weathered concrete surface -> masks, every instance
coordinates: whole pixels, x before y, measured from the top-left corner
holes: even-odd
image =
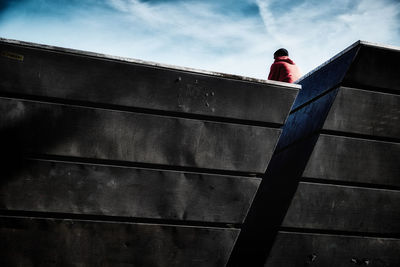
[[[320,135],[312,154],[302,176],[310,178],[326,179],[330,180],[352,182],[377,184],[400,187],[400,166],[399,162],[400,156],[400,143],[377,141],[329,135]]]
[[[7,264],[68,264],[68,259],[82,265],[191,266],[225,266],[232,251],[228,266],[301,266],[308,265],[327,266],[366,265],[364,255],[377,255],[367,263],[372,266],[399,266],[398,254],[399,214],[398,154],[399,136],[398,109],[399,92],[398,63],[388,62],[399,57],[400,50],[358,42],[300,81],[303,85],[278,144],[277,140],[298,87],[256,80],[137,62],[84,52],[1,40],[0,70],[8,74],[0,82],[0,105],[4,115],[0,120],[2,156],[1,163],[7,179],[1,180],[1,236],[6,245],[0,258]],[[25,162],[32,152],[39,161]],[[261,174],[267,169],[262,181],[250,174]],[[43,192],[50,190],[54,193],[42,197]],[[57,217],[61,220],[47,219],[46,215]],[[91,217],[100,221],[82,221]],[[363,234],[374,237],[362,239]],[[30,188],[29,195],[23,189]]]
[[[281,232],[277,235],[277,238],[265,267],[288,267],[305,266],[328,267],[335,267],[339,266],[344,267],[364,266],[381,267],[396,267],[400,261],[400,257],[398,252],[400,249],[400,239],[388,238],[363,237],[320,234]]]
[[[400,77],[399,73],[400,67],[400,58],[399,47],[383,46],[361,41],[360,44],[360,49],[350,68],[349,69],[344,78],[343,84],[352,87],[362,88],[366,87],[371,89],[376,88],[386,90],[398,94],[400,91]]]
[[[368,263],[374,266],[400,266],[400,259],[394,251],[398,250],[400,229],[398,224],[400,220],[399,153],[400,136],[399,127],[399,79],[397,74],[400,70],[398,58],[400,54],[400,48],[390,48],[358,42],[300,80],[302,88],[296,100],[269,165],[248,214],[228,265],[233,266],[346,266],[350,264],[365,265],[356,255],[354,261],[342,262],[348,252],[334,247],[349,242],[342,247],[357,255],[378,255]],[[358,244],[355,240],[364,235],[378,237]],[[308,261],[309,254],[314,259],[313,253],[322,255],[319,261]],[[394,243],[386,239],[382,241],[379,237],[390,237],[396,239]],[[335,238],[319,238],[316,233],[323,237],[332,234]],[[304,247],[311,247],[317,251],[305,251]],[[282,231],[288,234],[282,239]],[[376,254],[381,252],[386,254],[382,256]]]
[[[0,111],[3,116],[0,125],[0,131],[17,128],[3,136],[6,140],[11,140],[23,146],[23,150],[32,153],[74,157],[115,160],[156,164],[239,171],[254,173],[264,173],[280,133],[280,129],[225,123],[221,123],[127,112],[54,104],[30,101],[15,100],[0,98]]]
[[[367,91],[363,90],[341,87],[323,126],[323,130],[329,130],[368,135],[373,136],[395,138],[400,139],[400,95]]]
[[[0,234],[1,240],[0,265],[68,266],[225,266],[247,212],[260,182],[259,176],[266,170],[284,123],[300,86],[157,64],[74,50],[0,39],[0,70],[3,74],[0,79],[0,166],[2,173],[0,183]]]
[[[139,108],[167,112],[173,112],[211,116],[283,124],[300,86],[288,84],[284,86],[271,82],[259,81],[255,79],[241,79],[237,77],[221,74],[206,73],[162,67],[146,63],[132,62],[124,59],[112,58],[87,52],[56,48],[49,49],[36,45],[12,42],[0,39],[0,71],[3,75],[0,84],[0,93],[8,93],[89,102],[98,104],[115,105],[130,108]],[[22,56],[23,61],[7,56],[7,52]]]
[[[215,267],[224,266],[238,233],[237,229],[228,229],[174,226],[168,225],[123,223],[92,221],[64,220],[29,218],[17,218],[0,216],[0,236],[2,240],[0,263],[4,266],[180,266],[185,267],[190,266]]]
[[[282,226],[286,227],[333,230],[353,232],[389,234],[396,234],[400,233],[400,191],[396,190],[381,190],[366,188],[349,186],[331,185],[301,182],[298,187],[284,220]]]
[[[26,164],[24,169],[10,177],[3,177],[0,195],[0,208],[10,210],[83,214],[175,220],[181,220],[228,223],[242,223],[260,182],[260,178],[238,177],[146,169],[122,167],[35,160],[29,160]]]

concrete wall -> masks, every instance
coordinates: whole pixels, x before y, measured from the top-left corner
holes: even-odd
[[[3,266],[225,266],[279,137],[284,123],[300,86],[270,82],[222,74],[191,70],[78,51],[1,39],[0,45],[0,110],[1,174],[0,186],[0,236],[2,243],[0,262]]]
[[[302,143],[309,142],[307,150],[308,160],[300,167],[301,175],[289,179],[297,179],[296,189],[277,233],[265,266],[398,266],[400,262],[400,184],[400,82],[398,74],[400,70],[400,50],[359,42],[332,61],[299,82],[303,87],[295,106],[285,127],[286,134],[282,134],[281,151],[289,151]],[[310,89],[314,90],[312,94],[306,91]],[[297,152],[292,152],[297,156],[302,156]]]

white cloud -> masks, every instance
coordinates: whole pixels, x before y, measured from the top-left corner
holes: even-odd
[[[361,0],[334,0],[315,2],[317,1],[305,1],[293,7],[282,13],[272,13],[272,6],[277,2],[274,0],[257,0],[264,23],[269,35],[275,40],[278,46],[284,46],[288,48],[298,65],[307,72],[316,67],[336,54],[357,40],[363,40],[387,44],[398,45],[400,40],[399,34],[399,21],[400,3],[391,1]]]
[[[232,17],[216,12],[215,5],[208,3],[199,3],[193,2],[189,4],[184,2],[164,3],[152,5],[134,0],[110,0],[110,4],[123,13],[130,20],[140,24],[145,28],[150,28],[159,35],[155,40],[161,40],[156,50],[146,51],[145,54],[157,55],[158,61],[215,71],[231,73],[242,75],[261,77],[265,78],[268,64],[266,54],[270,60],[268,45],[268,37],[262,34],[263,26],[259,18]],[[145,40],[152,37],[144,36]]]

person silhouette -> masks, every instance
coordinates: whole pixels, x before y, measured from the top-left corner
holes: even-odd
[[[279,48],[274,54],[274,62],[270,68],[270,72],[268,76],[268,80],[272,80],[290,83],[292,83],[299,79],[302,76],[298,67],[289,57],[288,51],[284,48]]]

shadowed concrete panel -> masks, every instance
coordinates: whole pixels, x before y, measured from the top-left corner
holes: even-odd
[[[313,147],[318,138],[318,135],[312,135],[274,155],[269,165],[266,173],[258,189],[248,214],[242,227],[240,234],[233,250],[227,266],[237,267],[248,266],[263,266],[275,239],[276,234],[279,229],[289,207],[293,196],[297,190],[298,180],[303,171]]]
[[[15,94],[41,96],[73,100],[94,102],[98,104],[108,104],[131,107],[205,115],[276,123],[283,124],[298,91],[294,85],[279,86],[262,82],[255,82],[229,78],[231,76],[211,75],[156,66],[106,58],[99,55],[95,57],[89,53],[57,49],[43,49],[7,43],[3,40],[0,44],[0,51],[17,54],[23,56],[23,60],[17,60],[4,56],[0,56],[0,70],[3,74],[0,84],[0,92],[7,92]]]
[[[0,263],[4,266],[161,266],[180,266],[184,267],[191,266],[224,266],[227,260],[239,230],[227,229],[141,224],[88,221],[43,219],[6,217],[0,217],[0,235],[2,242],[0,254]]]
[[[327,64],[324,65],[299,81],[298,84],[302,85],[302,88],[307,88],[304,90],[300,90],[299,94],[296,99],[292,109],[298,108],[300,106],[307,103],[307,102],[329,90],[335,88],[340,85],[347,71],[355,57],[359,48],[354,46],[352,49],[341,55],[336,58]]]
[[[396,186],[400,186],[400,166],[399,162],[400,156],[400,143],[393,143],[352,138],[328,135],[320,135],[303,175],[304,177],[330,179],[334,180],[376,184]]]
[[[341,87],[324,124],[323,129],[377,136],[384,137],[400,138],[400,96],[391,94],[372,92],[349,88]]]
[[[195,120],[141,114],[45,103],[7,99],[1,98],[0,103],[0,111],[3,115],[0,124],[3,139],[21,147],[24,151],[64,156],[104,159],[205,168],[261,173],[265,171],[280,133],[279,129],[223,123],[218,123]]]
[[[293,113],[291,113],[286,123],[283,128],[281,136],[277,145],[277,151],[289,146],[296,142],[305,138],[319,131],[325,120],[330,108],[332,103],[336,96],[338,89],[336,89],[305,106]]]
[[[400,69],[400,48],[393,48],[381,47],[374,45],[362,45],[355,60],[344,79],[344,85],[355,86],[362,88],[366,86],[372,89],[374,88],[390,90],[396,92],[400,92],[400,77],[399,73]]]
[[[388,234],[392,233],[396,234],[400,233],[400,191],[390,190],[361,188],[357,187],[317,184],[300,182],[298,187],[282,225],[286,227],[348,231],[380,233]]]
[[[346,236],[300,233],[280,232],[277,237],[275,243],[265,267],[291,267],[304,266],[327,267],[349,267],[360,266],[383,267],[397,267],[400,262],[400,239]]]
[[[155,170],[121,167],[102,166],[98,165],[29,160],[20,171],[9,177],[2,177],[0,192],[0,208],[10,210],[69,213],[166,219],[233,223],[239,223],[243,221],[260,182],[259,178],[246,178]]]

